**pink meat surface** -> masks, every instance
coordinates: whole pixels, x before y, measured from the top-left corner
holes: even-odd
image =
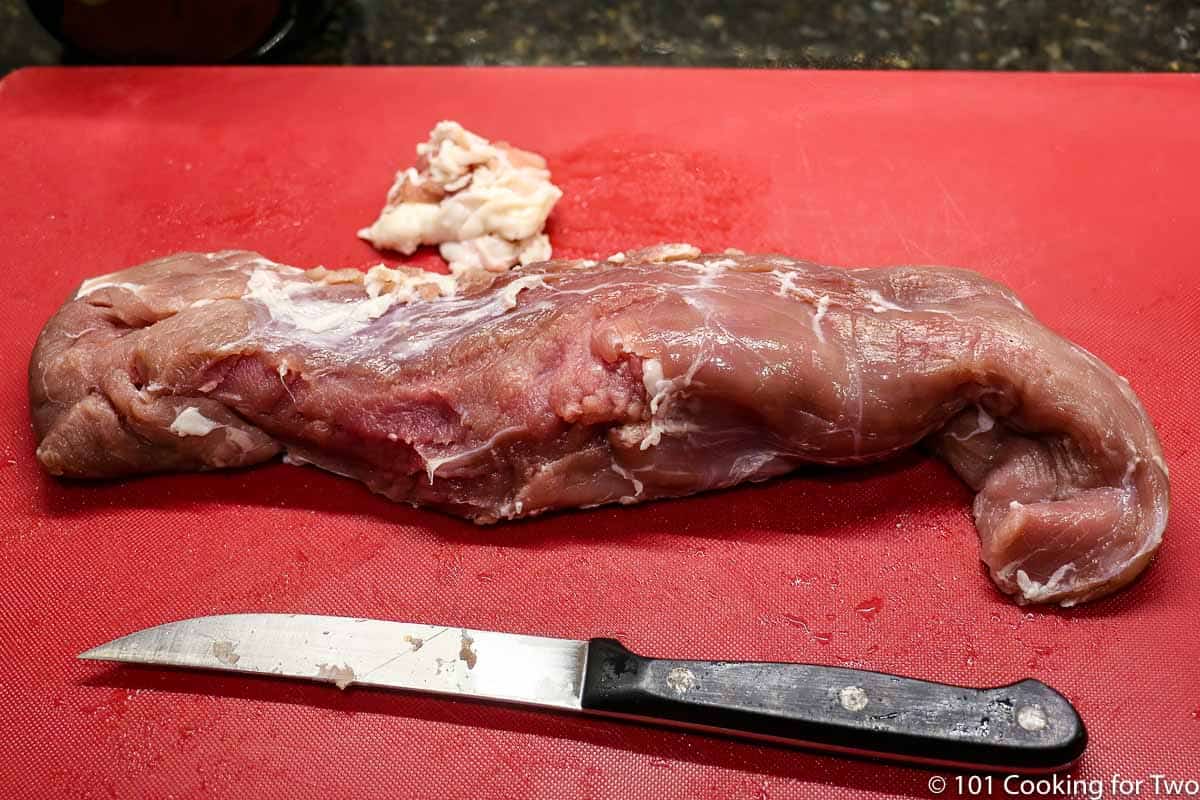
[[[1151,422],[1127,383],[1095,357],[1041,325],[1008,289],[973,272],[943,268],[839,269],[772,255],[703,255],[687,246],[661,246],[602,263],[552,260],[446,295],[434,276],[294,269],[246,252],[176,255],[86,282],[45,326],[30,362],[30,393],[40,461],[54,475],[85,478],[245,466],[277,457],[358,479],[387,497],[489,523],[556,510],[675,497],[779,476],[803,464],[850,465],[879,461],[926,440],[977,493],[974,508],[984,561],[997,585],[1020,602],[1077,603],[1112,592],[1142,572],[1160,543],[1169,506],[1168,472]]]

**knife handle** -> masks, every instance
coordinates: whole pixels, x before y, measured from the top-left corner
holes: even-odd
[[[806,664],[664,660],[640,657],[613,639],[597,638],[589,641],[581,701],[584,710],[819,749],[933,765],[1011,772],[1049,772],[1067,767],[1081,756],[1087,741],[1086,729],[1076,710],[1061,694],[1033,678],[990,689],[973,689],[860,670]]]

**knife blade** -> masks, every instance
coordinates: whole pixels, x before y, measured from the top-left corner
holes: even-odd
[[[868,671],[807,664],[656,659],[639,656],[612,639],[575,640],[370,619],[295,614],[230,614],[182,620],[134,632],[79,654],[84,659],[227,671],[329,682],[343,689],[351,685],[416,691],[606,715],[854,755],[960,768],[1020,772],[1045,772],[1066,768],[1082,755],[1087,741],[1085,725],[1066,697],[1033,679],[993,688],[967,688]]]

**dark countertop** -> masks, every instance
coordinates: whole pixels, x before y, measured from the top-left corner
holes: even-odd
[[[1200,3],[1126,0],[911,0],[866,0],[830,3],[711,0],[690,3],[628,0],[605,4],[583,0],[457,0],[453,2],[385,2],[381,0],[339,0],[315,33],[268,58],[275,63],[360,64],[553,64],[1049,70],[1190,71],[1200,70]],[[0,0],[0,74],[18,67],[87,61],[68,52],[36,23],[23,0]]]

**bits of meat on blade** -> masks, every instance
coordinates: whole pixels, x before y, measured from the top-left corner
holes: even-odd
[[[316,676],[319,679],[332,682],[340,689],[344,690],[356,680],[356,675],[352,667],[347,664],[342,665],[322,663],[317,665],[318,669]]]

